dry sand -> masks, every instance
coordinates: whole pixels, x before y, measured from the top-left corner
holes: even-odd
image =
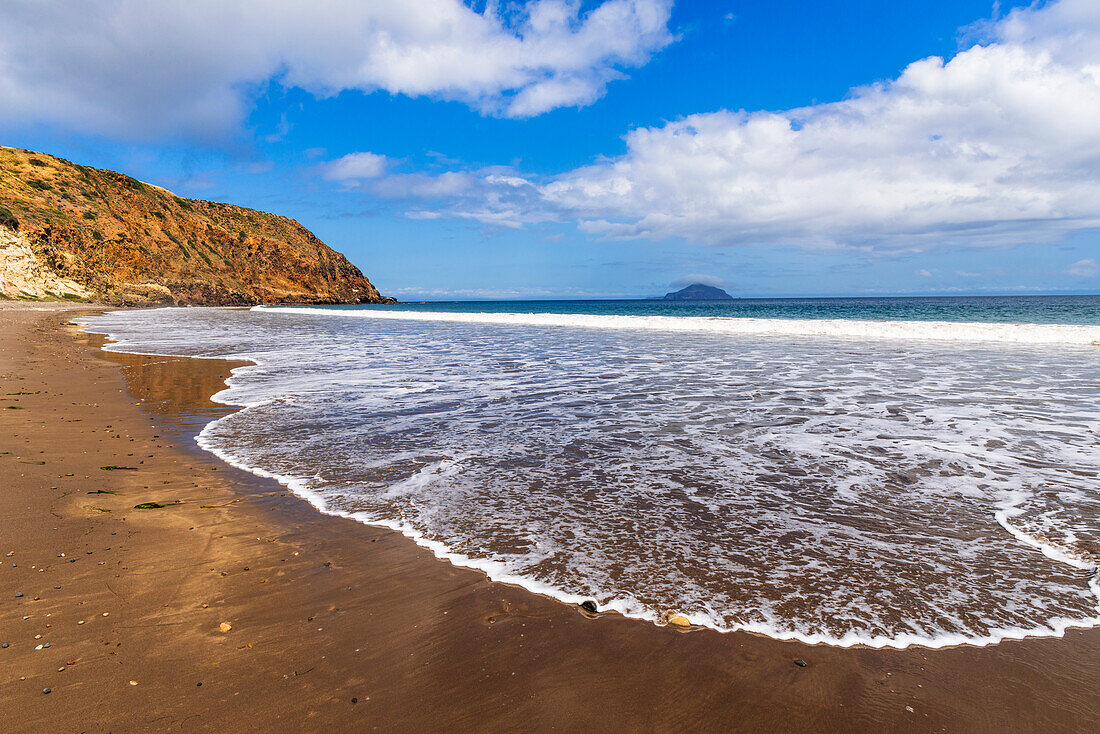
[[[221,361],[102,355],[97,340],[66,324],[79,310],[7,308],[0,311],[0,552],[0,614],[0,729],[13,732],[486,730],[731,731],[1096,731],[1100,720],[1100,630],[1074,630],[1061,639],[1035,639],[982,648],[882,650],[830,648],[706,630],[678,631],[610,615],[590,619],[579,610],[449,565],[393,532],[321,515],[279,486],[230,467],[193,448],[192,433],[224,409],[209,402],[231,366]],[[133,509],[145,501],[167,505],[159,509]]]

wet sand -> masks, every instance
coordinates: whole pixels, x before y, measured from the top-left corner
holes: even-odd
[[[66,324],[78,309],[33,309],[0,305],[0,630],[0,715],[6,731],[194,731],[539,730],[594,728],[613,731],[1095,731],[1100,723],[1100,630],[1071,630],[1065,638],[1010,641],[988,648],[880,650],[831,648],[707,630],[678,631],[610,615],[590,618],[576,609],[449,565],[394,532],[321,515],[277,484],[240,471],[193,447],[193,432],[225,409],[208,402],[232,366],[222,361],[103,354],[94,338]],[[158,509],[133,509],[144,501],[166,505]]]

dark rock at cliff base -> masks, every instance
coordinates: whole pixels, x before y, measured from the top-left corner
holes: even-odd
[[[667,293],[663,298],[666,300],[705,300],[709,301],[726,300],[734,300],[731,296],[723,290],[719,288],[697,283],[688,286],[678,291]]]

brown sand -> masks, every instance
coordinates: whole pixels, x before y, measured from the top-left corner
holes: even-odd
[[[829,648],[705,630],[679,631],[608,615],[592,620],[576,609],[451,566],[393,532],[321,515],[273,482],[257,479],[192,448],[190,434],[221,410],[206,400],[229,371],[223,361],[97,355],[94,339],[65,324],[77,311],[0,309],[0,554],[0,609],[0,702],[0,730],[17,732],[124,731],[566,730],[1095,732],[1100,722],[1100,630],[1070,631],[1064,639],[1036,639],[984,648],[882,650]],[[146,501],[182,503],[148,511],[132,508]]]

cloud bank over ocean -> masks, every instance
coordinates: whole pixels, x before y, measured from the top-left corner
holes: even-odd
[[[949,59],[930,57],[912,63],[895,79],[854,89],[841,101],[780,111],[719,111],[686,116],[661,126],[636,129],[625,134],[626,153],[541,180],[515,171],[451,171],[409,187],[379,180],[375,193],[436,200],[434,206],[416,206],[413,216],[449,216],[508,226],[551,220],[572,220],[592,236],[616,240],[682,238],[707,245],[744,246],[771,244],[818,248],[855,248],[884,255],[923,251],[947,245],[983,247],[1052,242],[1072,231],[1100,226],[1100,46],[1100,8],[1090,0],[1065,0],[1014,11],[1004,18],[967,29],[978,42]]]

